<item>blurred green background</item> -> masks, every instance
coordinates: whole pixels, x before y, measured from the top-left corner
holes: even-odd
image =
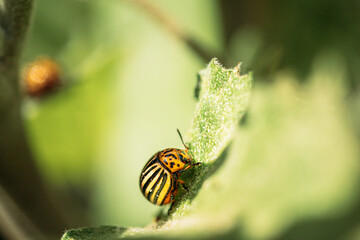
[[[279,212],[276,224],[266,224],[263,233],[255,213],[250,212],[243,215],[250,237],[267,239],[266,233],[299,225],[305,219],[316,219],[320,215],[303,213],[324,204],[328,198],[337,203],[328,208],[357,209],[358,188],[354,187],[359,177],[360,92],[360,26],[359,1],[309,1],[269,1],[259,0],[253,1],[177,0],[135,1],[107,0],[103,1],[38,0],[35,4],[32,24],[22,60],[23,65],[41,55],[51,56],[60,64],[65,87],[52,95],[40,100],[26,100],[23,110],[30,144],[45,181],[57,196],[57,205],[73,223],[75,228],[84,224],[113,224],[123,226],[146,226],[160,209],[144,199],[138,187],[138,178],[143,165],[155,152],[168,147],[182,148],[175,129],[178,128],[185,134],[190,125],[196,100],[194,96],[197,72],[211,60],[202,57],[164,23],[158,20],[159,14],[177,27],[211,57],[218,57],[225,67],[232,67],[243,61],[242,70],[254,72],[254,100],[250,105],[250,113],[242,127],[251,131],[251,145],[235,145],[234,152],[243,146],[256,149],[254,153],[278,147],[284,151],[268,152],[282,159],[297,159],[301,162],[316,153],[324,162],[317,166],[308,165],[307,170],[315,168],[314,173],[328,172],[321,181],[333,175],[324,159],[336,155],[335,162],[345,170],[337,172],[330,195],[319,196],[319,204],[305,203],[291,205],[296,199],[268,200],[282,206],[299,207],[299,213],[289,221],[285,210]],[[278,177],[278,172],[270,170],[281,168],[285,162],[270,162],[272,166],[260,165],[256,167],[269,169],[270,177]],[[269,184],[280,191],[277,195],[291,195],[291,189],[296,189],[296,184],[288,188]],[[286,183],[297,166],[285,164],[287,172],[282,179]],[[309,187],[316,181],[311,172],[301,176]],[[349,231],[360,227],[353,219]],[[275,142],[274,146],[263,145],[265,140]],[[325,131],[326,137],[312,140]],[[286,143],[295,151],[286,152]],[[330,121],[330,129],[320,127]],[[254,203],[249,209],[260,207]],[[327,151],[338,147],[340,151]],[[253,114],[251,108],[260,110]],[[315,146],[305,143],[314,141]],[[344,215],[347,211],[337,210]],[[261,199],[271,197],[265,194]],[[321,112],[323,108],[332,110]],[[299,134],[291,134],[295,129]]]

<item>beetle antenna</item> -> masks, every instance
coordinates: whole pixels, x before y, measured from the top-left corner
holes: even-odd
[[[182,143],[187,150],[188,148],[185,144],[183,140],[182,136],[178,128],[177,131],[179,135],[182,142]]]

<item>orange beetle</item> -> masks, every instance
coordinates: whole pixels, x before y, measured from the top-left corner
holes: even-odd
[[[50,92],[60,85],[60,68],[56,62],[51,59],[47,57],[42,57],[27,66],[24,72],[23,79],[27,94],[31,96],[41,96],[46,94]]]

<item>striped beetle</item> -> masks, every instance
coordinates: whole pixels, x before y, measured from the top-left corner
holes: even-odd
[[[168,148],[158,152],[151,157],[141,172],[140,179],[140,189],[144,196],[152,203],[160,206],[168,204],[171,202],[172,204],[169,210],[173,207],[174,199],[178,192],[178,185],[181,184],[186,191],[188,190],[184,181],[179,179],[182,173],[188,169],[201,163],[194,163],[193,158],[188,151],[190,149],[185,144],[178,128],[177,131],[184,146],[185,150],[173,148]]]

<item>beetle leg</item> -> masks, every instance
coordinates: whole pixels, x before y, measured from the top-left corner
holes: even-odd
[[[171,198],[171,205],[168,211],[168,215],[170,215],[170,211],[171,211],[175,202],[175,197],[177,194],[178,190],[177,188],[175,189],[171,192],[170,200]],[[177,182],[176,183],[177,185]]]
[[[177,188],[171,192],[171,197],[170,198],[173,203],[175,199],[176,194],[177,196],[178,190]]]
[[[199,162],[196,163],[188,165],[183,169],[179,171],[180,173],[186,171],[186,170],[195,166],[201,165],[201,163]]]
[[[170,211],[172,210],[174,203],[175,202],[172,202],[170,207],[168,211],[168,215],[170,215]]]
[[[185,189],[188,193],[189,189],[186,185],[186,183],[182,180],[178,179],[178,183],[180,183],[184,189],[184,191]]]
[[[189,165],[185,167],[182,171],[182,172],[187,170],[188,169],[192,167],[192,165]]]

